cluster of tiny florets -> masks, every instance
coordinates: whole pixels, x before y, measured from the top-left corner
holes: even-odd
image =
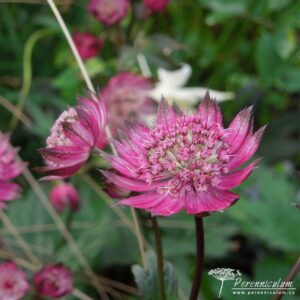
[[[72,123],[77,121],[78,119],[77,113],[75,109],[71,107],[67,110],[63,112],[55,122],[52,128],[51,129],[51,133],[49,137],[47,139],[47,147],[66,146],[71,145],[71,141],[65,136],[63,128],[63,123],[66,122]]]
[[[217,186],[220,181],[220,175],[228,172],[226,165],[230,158],[229,153],[230,145],[224,139],[227,131],[218,124],[209,125],[202,122],[200,116],[194,116],[184,116],[178,117],[175,124],[169,124],[168,127],[162,126],[157,126],[150,134],[151,138],[144,143],[144,147],[145,151],[141,158],[142,166],[135,171],[137,177],[141,176],[145,177],[147,183],[151,183],[155,180],[173,178],[163,189],[174,196],[178,196],[183,186],[188,190],[193,188],[198,191],[206,191],[208,186]]]

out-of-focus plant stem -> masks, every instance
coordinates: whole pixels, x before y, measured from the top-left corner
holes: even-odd
[[[27,116],[20,110],[16,107],[9,101],[7,99],[0,95],[0,105],[2,106],[8,111],[22,122],[25,126],[30,127],[33,125],[33,124],[29,117]]]
[[[204,262],[204,233],[203,218],[195,215],[196,240],[196,267],[193,282],[189,300],[197,300],[200,289],[202,277]]]
[[[296,277],[300,270],[300,256],[299,256],[296,262],[292,268],[286,279],[285,278],[284,282],[292,282],[295,277]],[[286,287],[279,290],[280,292],[272,299],[274,300],[278,300],[282,299],[284,295],[284,291],[286,291],[288,286],[286,286]]]
[[[120,207],[114,205],[114,203],[111,198],[107,195],[89,175],[85,174],[84,179],[86,182],[101,198],[103,200],[111,207],[113,206],[113,210],[119,218],[120,218],[124,225],[126,225],[133,234],[136,235],[136,232],[134,224],[122,210]],[[143,249],[150,249],[151,247],[147,241],[143,236],[141,233],[141,240],[143,245]]]
[[[137,214],[135,209],[131,207],[132,208],[130,208],[133,220],[135,231],[141,255],[142,263],[143,266],[146,271],[147,267],[147,263],[145,255],[145,251],[144,247],[143,238],[141,231],[140,225],[138,219]]]
[[[107,300],[109,299],[103,288],[102,284],[100,283],[85,257],[82,253],[79,247],[73,237],[67,229],[64,223],[60,217],[51,204],[47,196],[39,185],[34,177],[29,170],[25,167],[23,174],[25,178],[31,186],[34,191],[43,205],[46,209],[58,228],[65,239],[67,243],[70,247],[74,255],[75,256],[93,285],[103,300]]]
[[[26,99],[29,93],[31,85],[32,79],[32,65],[31,63],[33,50],[35,45],[40,39],[53,33],[53,29],[45,28],[33,33],[28,39],[26,43],[24,48],[23,59],[23,76],[22,85],[19,98],[17,105],[17,109],[13,116],[11,121],[9,125],[10,129],[13,131],[16,127],[20,118],[20,116],[23,111],[25,105]]]
[[[3,223],[14,237],[17,243],[23,250],[30,261],[38,267],[41,267],[41,263],[39,259],[27,243],[20,234],[8,217],[4,212],[3,209],[0,209],[0,216],[1,220]]]
[[[159,226],[156,217],[151,217],[151,221],[152,223],[155,240],[156,249],[157,265],[157,276],[159,291],[160,300],[166,300],[165,290],[164,273],[164,261],[162,245],[161,236]]]

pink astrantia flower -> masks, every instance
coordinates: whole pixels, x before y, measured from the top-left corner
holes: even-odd
[[[82,59],[86,60],[94,57],[97,56],[103,47],[103,40],[95,36],[88,32],[81,33],[76,31],[73,35],[73,39],[75,44]]]
[[[53,205],[58,212],[62,212],[66,209],[64,208],[70,207],[73,212],[77,211],[79,209],[80,203],[80,199],[77,191],[75,187],[71,184],[64,182],[60,182],[59,184],[54,187],[51,191],[50,196],[51,201]]]
[[[0,299],[7,300],[17,300],[22,299],[26,295],[29,290],[29,285],[27,281],[26,274],[17,267],[15,263],[11,262],[5,262],[0,265]]]
[[[169,0],[143,0],[145,6],[153,12],[160,12],[165,10],[168,4]]]
[[[49,297],[53,299],[59,298],[70,294],[73,288],[72,277],[71,271],[62,264],[57,264],[55,265],[51,265],[44,268],[38,272],[34,275],[34,283],[37,294],[41,296]]]
[[[5,202],[8,201],[13,200],[19,195],[20,187],[16,184],[9,181],[23,173],[22,172],[24,165],[20,162],[16,160],[16,155],[18,151],[17,149],[11,147],[10,142],[10,137],[8,134],[4,134],[0,132],[0,209],[5,207]]]
[[[113,134],[115,134],[118,129],[124,127],[124,120],[131,118],[138,118],[143,114],[147,115],[153,111],[153,101],[147,96],[147,92],[152,86],[151,82],[147,79],[141,76],[127,72],[123,72],[111,78],[107,85],[102,91],[100,98],[105,104],[109,113],[108,116],[108,124]]]
[[[56,121],[51,130],[51,134],[47,140],[47,147],[39,150],[46,162],[47,166],[37,169],[41,172],[45,172],[48,176],[44,177],[43,180],[60,179],[74,175],[88,159],[93,148],[102,148],[106,142],[104,130],[107,120],[106,111],[102,102],[88,98],[79,98],[78,105],[74,108],[70,108],[62,113]]]
[[[204,214],[223,210],[235,203],[240,196],[230,191],[245,180],[258,163],[258,159],[242,169],[237,169],[252,157],[258,147],[264,128],[262,128],[255,133],[252,132],[251,109],[245,109],[238,114],[227,129],[223,129],[221,112],[217,104],[207,94],[194,115],[187,115],[170,106],[163,99],[160,105],[155,126],[152,130],[142,125],[137,125],[129,130],[126,138],[115,144],[119,157],[114,156],[103,153],[103,155],[121,175],[117,175],[111,172],[103,171],[105,177],[122,188],[142,194],[121,200],[120,204],[144,209],[155,215],[165,216],[175,214],[184,208],[188,214]]]
[[[89,12],[105,25],[112,25],[117,23],[123,19],[126,15],[128,11],[129,7],[129,1],[127,0],[90,0],[88,7]]]

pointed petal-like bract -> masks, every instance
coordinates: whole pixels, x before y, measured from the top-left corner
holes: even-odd
[[[214,124],[218,124],[222,125],[222,115],[220,109],[215,100],[211,100],[209,95],[208,92],[207,92],[204,98],[200,103],[198,109],[198,114],[201,118],[203,123],[207,125],[209,128]]]

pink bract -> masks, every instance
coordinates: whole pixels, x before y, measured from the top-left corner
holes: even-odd
[[[34,275],[34,283],[37,294],[42,296],[49,297],[53,299],[59,298],[70,294],[73,288],[72,275],[70,270],[60,263],[55,265],[50,265],[44,268],[38,272]]]
[[[17,267],[15,263],[11,262],[5,262],[0,265],[0,299],[7,300],[17,300],[22,299],[26,295],[29,290],[29,285],[27,279],[26,273],[25,273]]]
[[[71,184],[65,182],[61,182],[52,189],[50,194],[50,198],[53,205],[58,212],[62,212],[67,208],[69,207],[72,211],[76,211],[79,209],[80,203],[80,199],[77,191],[75,187]]]
[[[160,12],[165,10],[168,4],[169,0],[143,0],[145,6],[151,10],[153,12]]]
[[[93,148],[102,148],[106,141],[105,132],[104,132],[107,121],[106,111],[104,105],[91,95],[90,98],[79,98],[78,105],[74,108],[70,108],[62,113],[56,121],[51,130],[51,134],[47,140],[47,147],[39,150],[46,162],[47,166],[36,169],[40,172],[45,172],[48,176],[43,178],[44,180],[59,179],[69,177],[75,174],[88,159]]]
[[[90,0],[88,7],[89,12],[105,25],[112,25],[117,23],[123,19],[126,15],[128,11],[130,5],[128,0]]]
[[[16,155],[19,149],[12,148],[10,144],[10,138],[9,134],[4,134],[0,132],[0,209],[6,207],[5,202],[13,200],[17,197],[20,190],[20,186],[10,181],[21,174],[25,165],[16,160]]]
[[[154,129],[150,129],[140,124],[136,124],[135,128],[128,129],[126,138],[115,144],[119,157],[114,156],[103,153],[103,157],[109,161],[119,174],[103,171],[104,175],[112,182],[121,188],[141,193],[120,201],[120,205],[126,205],[147,210],[154,215],[168,216],[176,213],[183,209],[189,214],[205,214],[226,209],[239,199],[239,195],[230,191],[246,179],[257,165],[259,160],[254,161],[243,168],[239,168],[252,157],[259,145],[264,127],[253,133],[252,128],[251,108],[245,109],[238,114],[227,129],[223,129],[221,112],[216,102],[210,99],[209,95],[207,94],[194,115],[187,115],[169,106],[164,99],[160,105]]]
[[[97,56],[103,47],[103,41],[99,38],[95,36],[88,32],[81,33],[76,31],[73,35],[73,39],[77,49],[82,59],[86,60],[94,57]]]
[[[108,113],[108,124],[114,136],[117,130],[124,127],[124,120],[132,118],[139,119],[142,114],[146,115],[153,112],[153,102],[146,94],[149,89],[151,89],[152,85],[150,81],[144,77],[127,72],[123,72],[111,78],[111,79],[101,93],[100,98],[106,105]]]

